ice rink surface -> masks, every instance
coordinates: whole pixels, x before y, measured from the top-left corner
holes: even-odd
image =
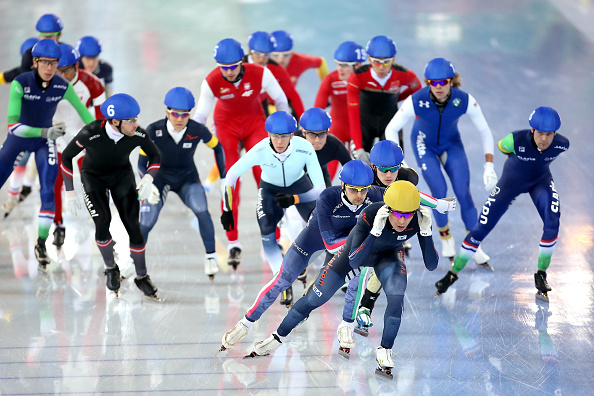
[[[477,98],[497,141],[513,130],[528,128],[527,116],[538,106],[552,106],[562,117],[561,133],[568,137],[572,147],[551,166],[562,204],[561,230],[547,278],[552,288],[549,304],[536,304],[534,282],[542,223],[528,195],[520,196],[482,245],[496,271],[487,273],[470,262],[457,283],[445,294],[436,299],[434,283],[444,275],[450,263],[443,257],[436,272],[425,271],[415,238],[408,264],[408,284],[402,325],[393,350],[395,365],[393,382],[375,377],[375,349],[380,343],[385,296],[379,297],[369,338],[355,336],[356,346],[349,361],[337,354],[336,327],[340,321],[344,299],[340,291],[293,332],[273,356],[244,360],[253,342],[271,335],[287,312],[277,301],[242,342],[225,354],[217,354],[223,334],[237,322],[272,275],[261,254],[259,231],[255,218],[256,187],[250,173],[244,176],[239,228],[244,258],[236,274],[226,266],[226,238],[220,223],[218,187],[208,197],[215,225],[221,270],[212,283],[203,273],[204,248],[192,213],[171,193],[147,244],[147,267],[164,303],[148,302],[130,280],[124,281],[119,300],[105,290],[101,258],[94,241],[94,227],[87,213],[65,217],[68,239],[59,257],[48,242],[52,262],[45,277],[38,274],[33,248],[37,235],[38,189],[0,225],[0,395],[175,394],[226,395],[390,395],[594,395],[594,269],[593,148],[594,62],[594,3],[588,0],[416,1],[217,1],[62,1],[5,1],[0,6],[0,70],[17,66],[21,41],[35,34],[35,22],[43,13],[55,13],[64,20],[63,42],[74,44],[83,35],[95,35],[104,43],[102,57],[114,66],[114,92],[126,92],[137,98],[141,106],[140,124],[144,126],[164,116],[163,96],[172,86],[185,86],[198,95],[201,80],[215,67],[211,50],[220,39],[233,36],[245,45],[251,31],[286,29],[295,36],[295,51],[324,56],[333,70],[333,52],[340,42],[352,39],[364,45],[373,35],[388,34],[399,45],[396,61],[422,76],[425,63],[436,56],[450,58],[463,78],[462,88]],[[459,123],[471,170],[471,187],[475,203],[479,209],[487,196],[482,183],[483,156],[479,136],[467,117]],[[316,72],[308,71],[297,86],[307,108],[312,106],[319,82]],[[128,241],[121,224],[115,221],[112,231],[124,264]],[[204,147],[195,156],[203,180],[214,158]],[[458,243],[466,236],[459,213],[453,213],[449,220]],[[0,119],[6,119],[9,86],[0,86]],[[496,151],[495,168],[500,175],[505,156]],[[405,150],[410,149],[409,128],[405,128]],[[6,198],[6,184],[0,192],[0,202]],[[429,192],[423,180],[419,189]]]

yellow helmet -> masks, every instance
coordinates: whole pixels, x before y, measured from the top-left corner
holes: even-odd
[[[384,201],[392,210],[404,213],[412,212],[418,209],[420,205],[420,195],[418,190],[415,185],[408,181],[402,180],[396,180],[386,190],[384,194]]]

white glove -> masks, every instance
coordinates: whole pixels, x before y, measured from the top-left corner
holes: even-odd
[[[368,164],[370,164],[370,156],[368,152],[367,152],[362,148],[354,151],[353,155],[356,160],[360,160]]]
[[[137,186],[138,196],[140,200],[144,200],[148,198],[152,191],[153,184],[153,177],[149,174],[145,174],[145,175],[138,184]]]
[[[52,127],[48,128],[42,128],[41,137],[43,138],[47,138],[53,140],[54,140],[64,135],[66,131],[66,125],[63,121],[59,121],[54,123]]]
[[[484,166],[484,170],[483,179],[486,191],[490,192],[496,185],[497,183],[497,176],[494,170],[494,164],[491,162],[486,162]]]
[[[436,210],[440,213],[443,214],[447,213],[447,212],[455,210],[457,203],[457,202],[456,198],[446,198],[442,199],[438,199],[437,201],[437,205],[435,209]]]
[[[418,222],[421,236],[432,236],[432,230],[431,209],[424,206],[420,206],[417,212]]]
[[[158,188],[152,184],[151,185],[151,192],[147,199],[148,203],[152,205],[159,203],[160,199],[160,193]]]
[[[66,201],[65,208],[67,212],[68,213],[74,216],[76,216],[78,212],[81,208],[80,204],[77,198],[76,192],[74,190],[72,191],[66,191],[65,195]]]
[[[371,234],[377,237],[381,235],[386,223],[386,221],[390,213],[387,205],[384,205],[378,210],[376,215],[374,221],[370,234]]]

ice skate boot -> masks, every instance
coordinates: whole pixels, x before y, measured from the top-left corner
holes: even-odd
[[[338,354],[350,360],[350,351],[355,345],[353,337],[353,331],[354,323],[348,323],[343,320],[337,329],[337,333],[338,339],[340,344]]]
[[[297,277],[297,280],[302,282],[305,289],[307,285],[307,268],[305,268],[301,274]]]
[[[537,287],[536,299],[545,302],[549,302],[548,292],[552,290],[548,284],[547,279],[547,275],[545,271],[539,270],[534,274],[535,284],[536,289]]]
[[[47,254],[46,246],[45,245],[46,239],[40,238],[38,238],[37,243],[34,249],[36,258],[38,260],[40,269],[45,270],[47,265],[50,264],[50,260]]]
[[[371,312],[368,308],[364,307],[360,307],[357,313],[356,319],[357,321],[357,326],[354,330],[354,332],[365,337],[367,337],[369,333],[369,327],[372,327],[373,325],[371,318]]]
[[[452,264],[453,264],[456,253],[456,249],[455,240],[453,236],[448,229],[448,231],[440,233],[440,236],[442,244],[442,256],[448,258]]]
[[[446,292],[451,285],[458,280],[458,275],[451,271],[448,271],[448,273],[442,279],[435,283],[435,285],[437,289],[436,296],[438,296]]]
[[[484,252],[479,245],[476,253],[472,256],[475,261],[478,267],[492,271],[494,270],[492,266],[487,261],[491,258],[486,254]]]
[[[408,240],[403,243],[404,255],[407,257],[409,257],[409,252],[412,248],[412,244]]]
[[[222,338],[222,343],[221,347],[219,351],[224,351],[231,348],[236,345],[239,341],[249,334],[250,329],[241,319],[232,329],[224,334]]]
[[[152,300],[161,302],[162,300],[156,294],[158,290],[155,286],[150,279],[148,274],[141,277],[137,276],[134,280],[134,282],[139,289],[143,292],[145,296]]]
[[[216,256],[216,253],[209,253],[211,254],[206,254],[204,265],[204,270],[205,274],[209,277],[210,280],[213,280],[216,273],[219,271],[218,260]]]
[[[228,265],[233,267],[234,270],[236,270],[238,265],[240,264],[242,251],[241,248],[237,247],[232,247],[229,252],[229,255],[227,263]]]
[[[279,335],[274,331],[271,336],[264,340],[255,343],[252,349],[252,352],[248,355],[244,358],[252,358],[262,356],[266,356],[270,354],[276,350],[282,343]]]
[[[19,194],[18,201],[18,202],[22,202],[29,196],[32,191],[32,187],[30,186],[23,186]]]
[[[9,195],[7,200],[0,208],[0,209],[4,214],[3,218],[5,218],[12,212],[19,202],[18,198],[16,196],[10,195]]]
[[[376,350],[376,360],[378,364],[378,368],[376,369],[375,374],[381,377],[386,379],[393,380],[392,368],[393,370],[394,364],[391,355],[391,349],[387,349],[380,346]]]
[[[117,264],[113,267],[107,267],[104,272],[106,276],[106,286],[109,290],[114,291],[117,299],[119,295],[120,282],[121,278],[120,277],[120,271]]]
[[[56,246],[57,250],[60,251],[62,246],[63,246],[65,239],[65,227],[62,225],[56,225],[55,229],[53,233],[54,237],[53,243],[52,244]]]
[[[281,293],[280,305],[285,305],[289,310],[291,308],[293,301],[293,293],[292,286],[290,286],[285,290]]]

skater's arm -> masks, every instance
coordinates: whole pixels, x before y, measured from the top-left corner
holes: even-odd
[[[7,114],[8,128],[8,132],[16,136],[26,138],[41,137],[42,129],[43,128],[26,125],[19,122],[21,117],[22,103],[22,99],[24,95],[24,91],[22,86],[18,80],[12,81],[9,96],[9,101]]]
[[[145,173],[151,175],[154,179],[160,167],[160,154],[158,149],[154,142],[150,138],[148,133],[143,130],[139,130],[144,133],[144,137],[140,144],[141,151],[148,157],[148,166]]]
[[[491,157],[489,162],[492,162],[493,150],[494,141],[492,133],[484,116],[481,109],[476,100],[472,95],[468,94],[468,100],[469,100],[467,112],[473,123],[478,131],[482,141],[483,151],[487,158]]]
[[[326,250],[331,254],[336,254],[346,241],[347,237],[337,235],[337,231],[332,222],[332,217],[333,209],[336,205],[336,200],[331,199],[333,188],[327,189],[322,192],[316,201],[316,207],[314,215],[317,217],[318,226],[320,230],[320,234],[324,243]]]
[[[146,174],[148,167],[149,160],[147,155],[146,154],[141,148],[139,152],[138,165],[138,170],[140,178],[141,178]]]
[[[216,136],[213,135],[208,132],[210,136],[210,140],[207,141],[205,140],[206,145],[214,150],[216,164],[219,171],[220,177],[221,179],[225,179],[226,175],[226,169],[225,156],[223,148]]]
[[[434,246],[432,235],[431,212],[426,207],[420,207],[417,211],[415,215],[416,228],[418,229],[417,236],[420,245],[425,266],[428,270],[432,271],[436,269],[438,264],[439,258],[438,254]]]
[[[398,131],[400,131],[411,119],[415,117],[414,107],[413,106],[412,97],[409,97],[405,99],[401,106],[388,124],[385,130],[385,135],[387,140],[391,140],[397,143],[399,142]]]
[[[372,265],[367,259],[372,250],[374,242],[378,237],[370,233],[373,227],[373,223],[377,212],[377,207],[373,210],[368,210],[374,206],[372,206],[363,211],[359,217],[356,225],[349,235],[350,242],[349,262],[352,268],[357,268],[361,266]]]
[[[64,95],[63,99],[66,99],[75,109],[84,123],[87,124],[93,121],[94,119],[87,107],[83,104],[81,100],[73,88],[72,84],[68,83],[68,87]]]
[[[61,157],[60,169],[63,175],[65,190],[68,191],[74,191],[73,178],[73,158],[83,151],[88,143],[88,138],[89,136],[84,126],[79,133],[73,138],[64,150]]]
[[[206,124],[206,120],[212,108],[216,98],[213,93],[211,88],[205,78],[202,83],[198,103],[196,107],[196,111],[192,119],[204,125]]]
[[[263,73],[262,80],[262,87],[268,95],[274,102],[276,109],[280,111],[285,111],[290,113],[287,96],[276,79],[272,73],[269,69],[265,68]]]
[[[504,154],[508,155],[514,153],[512,154],[516,154],[515,151],[514,140],[513,133],[509,133],[509,134],[498,142],[498,147],[500,151]]]

